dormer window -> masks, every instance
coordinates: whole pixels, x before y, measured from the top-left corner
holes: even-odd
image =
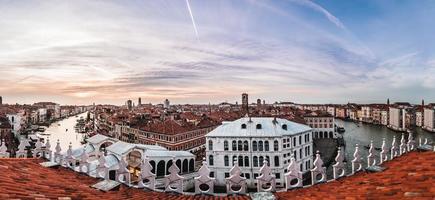
[[[242,129],[246,129],[246,124],[242,124],[241,127]]]
[[[256,129],[262,129],[262,125],[261,124],[257,124],[256,127]]]
[[[282,125],[282,129],[287,130],[287,126],[288,125],[284,124]]]

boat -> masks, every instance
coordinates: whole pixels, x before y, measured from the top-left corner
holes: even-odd
[[[66,133],[68,130],[69,129],[66,129]]]

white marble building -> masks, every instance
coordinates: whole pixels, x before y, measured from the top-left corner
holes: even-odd
[[[294,154],[297,162],[300,166],[302,173],[310,170],[313,162],[312,157],[313,144],[312,139],[312,129],[308,126],[289,121],[285,119],[273,118],[265,118],[245,117],[232,122],[225,122],[220,126],[206,135],[206,155],[211,173],[216,179],[216,185],[225,185],[225,180],[228,176],[234,160],[238,160],[242,174],[247,180],[248,187],[255,187],[256,182],[255,179],[259,174],[259,170],[264,160],[268,160],[273,174],[276,178],[277,186],[283,186],[285,181],[284,176],[286,172],[286,168],[290,162],[291,155]]]
[[[435,132],[435,105],[431,104],[425,108],[424,109],[424,120],[423,129],[433,132]]]

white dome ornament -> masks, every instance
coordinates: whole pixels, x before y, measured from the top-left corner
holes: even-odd
[[[408,152],[413,151],[416,147],[416,142],[412,136],[412,134],[413,133],[409,132],[407,146],[408,150],[407,148]]]
[[[0,147],[0,158],[8,158],[10,154],[7,152],[7,147],[5,141],[3,140],[5,139],[1,140],[1,144],[2,143]]]
[[[32,152],[33,156],[33,158],[38,158],[36,157],[41,158],[43,155],[42,146],[42,142],[40,140],[39,138],[35,144],[35,148]]]
[[[406,153],[407,151],[407,145],[406,145],[404,133],[402,133],[401,142],[400,147],[399,145],[400,150],[399,155],[402,155]]]
[[[214,192],[214,186],[215,178],[210,177],[209,175],[211,171],[210,170],[208,167],[207,163],[204,157],[201,168],[198,171],[199,176],[194,178],[195,182],[195,194],[213,194]]]
[[[61,164],[62,164],[63,156],[61,153],[61,149],[60,142],[58,139],[57,142],[55,149],[54,158],[54,162]]]
[[[385,138],[383,138],[382,147],[381,145],[380,160],[380,164],[381,164],[386,161],[388,160],[388,156],[387,155],[388,151],[388,147],[387,149]]]
[[[70,168],[74,170],[75,170],[76,165],[76,161],[73,155],[72,147],[72,143],[70,142],[66,155],[65,159],[64,160],[65,165]]]
[[[230,171],[230,177],[226,178],[226,184],[227,194],[246,194],[246,189],[247,187],[246,182],[246,178],[242,177],[241,176],[241,170],[238,165],[238,161],[235,161],[233,166]]]
[[[140,165],[141,170],[138,186],[140,188],[147,188],[153,191],[155,190],[155,183],[156,175],[153,173],[152,172],[153,167],[149,162],[148,156],[147,158],[145,155],[145,157],[141,163],[141,167]]]
[[[376,160],[374,151],[375,149],[373,144],[373,140],[371,140],[370,144],[369,153],[367,157],[367,167],[375,166],[376,164]]]
[[[86,146],[83,150],[83,152],[80,157],[79,168],[79,172],[88,174],[90,170],[90,164],[88,160],[89,158],[88,152],[87,154],[86,150]]]
[[[100,155],[98,159],[98,165],[96,171],[96,178],[105,178],[103,179],[108,180],[109,178],[109,170],[107,166],[106,165],[106,160],[104,155]],[[101,152],[100,152],[99,154],[105,154]]]
[[[352,174],[353,174],[361,170],[362,170],[362,158],[360,154],[359,147],[359,146],[357,143],[355,149],[354,155],[353,153],[354,159],[350,162],[352,162]]]
[[[393,138],[391,150],[391,160],[394,159],[394,158],[399,156],[399,147],[397,145],[396,138],[394,135]]]
[[[313,163],[314,167],[311,171],[312,185],[316,185],[314,184],[325,182],[327,178],[326,175],[326,167],[323,167],[323,162],[320,156],[320,152],[318,150],[316,153],[316,158]]]
[[[266,159],[263,163],[263,165],[259,170],[261,175],[255,179],[257,179],[257,192],[275,192],[276,190],[276,177],[271,174],[271,170],[269,166],[268,167],[268,162]],[[267,188],[264,188],[265,185],[270,187]]]
[[[336,163],[333,166],[333,178],[336,179],[340,178],[344,176],[346,172],[345,168],[344,159],[344,154],[341,150],[341,147],[338,147],[337,155],[335,159]]]
[[[288,167],[287,168],[287,172],[285,175],[286,187],[287,191],[288,189],[292,189],[302,187],[302,173],[300,170],[299,166],[296,162],[293,154],[292,154],[290,163]],[[293,184],[290,184],[294,181],[292,180],[296,180],[297,182]]]
[[[52,154],[50,141],[47,137],[47,142],[45,144],[45,148],[43,152],[44,157],[50,161],[51,161],[52,157]]]
[[[177,166],[176,164],[175,157],[173,157],[172,160],[172,164],[169,168],[169,175],[166,175],[164,179],[165,189],[166,192],[176,192],[182,194],[184,185],[183,184],[184,177],[180,176],[179,174],[180,170]]]
[[[26,158],[27,156],[27,152],[26,147],[30,145],[27,139],[22,139],[20,142],[19,146],[18,147],[18,151],[16,153],[16,158]]]

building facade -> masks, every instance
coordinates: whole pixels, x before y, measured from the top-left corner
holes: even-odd
[[[430,106],[425,107],[424,110],[424,120],[423,129],[433,132],[435,132],[435,105],[431,104],[428,105]]]
[[[304,115],[304,119],[308,126],[310,126],[313,130],[313,138],[338,138],[339,134],[335,132],[335,119],[333,116],[326,112],[322,112],[318,111],[320,112],[312,112],[308,114]]]
[[[313,144],[312,139],[312,129],[308,126],[283,119],[266,117],[262,118],[257,118],[246,117],[230,122],[225,122],[220,126],[206,135],[206,155],[209,167],[216,180],[216,185],[225,185],[225,178],[229,177],[229,171],[236,160],[241,169],[243,175],[247,180],[248,187],[255,187],[256,183],[255,179],[259,176],[258,171],[265,160],[267,160],[277,181],[277,185],[284,186],[284,175],[287,171],[286,168],[290,162],[291,155],[294,155],[297,163],[299,164],[302,172],[306,172],[310,170],[313,162],[312,157]]]

